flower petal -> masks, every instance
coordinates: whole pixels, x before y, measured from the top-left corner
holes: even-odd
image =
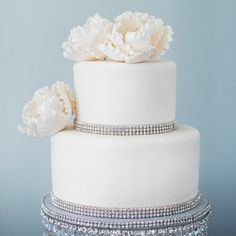
[[[145,61],[149,61],[151,57],[152,57],[155,52],[155,47],[151,46],[147,49],[147,50],[143,52],[139,52],[131,56],[126,57],[125,60],[126,63],[136,63]]]
[[[121,49],[114,47],[113,47],[111,43],[106,43],[108,44],[102,44],[98,46],[99,50],[105,54],[110,60],[119,61],[121,62],[125,60],[125,56],[126,56],[121,50]]]

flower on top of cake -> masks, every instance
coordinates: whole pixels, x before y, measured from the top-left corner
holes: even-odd
[[[90,17],[83,27],[79,26],[73,28],[67,42],[63,43],[62,47],[64,50],[64,57],[75,61],[98,60],[109,60],[128,63],[135,63],[159,59],[165,52],[169,48],[169,44],[172,40],[172,30],[170,26],[164,24],[162,20],[145,13],[128,11],[116,17],[112,23],[96,14],[94,17]]]
[[[84,26],[83,27],[79,26],[72,28],[69,36],[67,41],[62,44],[62,48],[65,50],[63,54],[65,58],[77,61],[96,60],[103,60],[106,56],[98,49],[98,45],[103,44],[106,40],[107,34],[111,32],[112,27],[112,23],[107,19],[100,17],[97,13],[93,17],[89,17]]]
[[[116,61],[120,61],[128,63],[135,63],[145,61],[154,60],[164,54],[165,50],[169,48],[169,43],[171,40],[171,36],[172,32],[170,26],[164,26],[164,25],[161,19],[158,19],[145,13],[134,12],[126,12],[121,15],[115,18],[111,34],[107,36],[110,39],[103,44],[99,45],[99,49],[110,59]]]
[[[22,119],[24,125],[18,125],[17,129],[21,132],[28,135],[41,137],[44,136],[51,136],[64,129],[71,121],[75,113],[75,97],[73,91],[63,82],[58,81],[50,87],[46,87],[38,89],[34,94],[33,98],[25,105],[23,109]]]

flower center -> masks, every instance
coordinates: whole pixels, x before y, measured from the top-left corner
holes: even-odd
[[[141,26],[139,22],[131,20],[123,20],[120,27],[119,27],[118,31],[123,34],[126,34],[128,32],[137,32],[140,28]]]

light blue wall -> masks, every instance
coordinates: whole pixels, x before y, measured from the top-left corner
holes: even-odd
[[[235,123],[236,113],[236,78],[235,74],[236,62],[236,35],[235,30],[236,16],[235,12],[236,6],[235,1],[200,0],[196,1],[182,0],[88,0],[84,1],[74,0],[0,0],[0,103],[1,110],[0,159],[0,236],[30,235],[41,235],[41,223],[39,212],[41,198],[50,191],[50,166],[49,139],[34,139],[17,133],[15,128],[20,120],[22,106],[30,99],[34,90],[41,86],[50,84],[58,80],[64,80],[72,86],[72,63],[63,59],[60,44],[67,36],[70,28],[78,23],[82,24],[87,17],[97,12],[106,17],[112,17],[128,9],[147,12],[163,18],[165,22],[173,26],[175,33],[171,49],[164,57],[175,61],[178,67],[177,106],[177,117],[179,121],[191,124],[200,130],[202,139],[201,148],[201,156],[200,187],[205,196],[211,200],[213,207],[213,217],[210,224],[210,236],[233,235],[232,230],[235,226],[236,214],[236,127]]]

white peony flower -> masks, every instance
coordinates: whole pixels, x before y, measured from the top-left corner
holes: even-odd
[[[124,62],[129,63],[135,63],[144,61],[153,60],[159,57],[164,54],[165,50],[169,48],[169,42],[173,39],[171,38],[172,32],[170,26],[164,26],[164,25],[161,19],[158,19],[145,13],[133,12],[128,11],[119,16],[115,18],[115,22],[113,25],[112,31],[107,37],[109,38],[104,43],[98,46],[101,52],[107,56],[111,60]]]
[[[33,97],[31,101],[26,104],[23,109],[23,113],[22,117],[24,125],[20,125],[17,127],[19,131],[28,135],[37,136],[51,136],[61,130],[65,128],[70,120],[73,116],[75,112],[75,97],[71,89],[63,82],[57,82],[49,88],[47,87],[41,88],[35,92]]]
[[[103,44],[105,41],[108,33],[110,33],[112,28],[112,23],[108,20],[99,16],[100,15],[96,14],[92,17],[88,18],[86,23],[83,27],[79,26],[72,29],[69,36],[67,41],[62,44],[62,48],[65,50],[63,54],[65,58],[77,61],[96,60],[103,60],[105,56],[98,48],[98,45]]]

